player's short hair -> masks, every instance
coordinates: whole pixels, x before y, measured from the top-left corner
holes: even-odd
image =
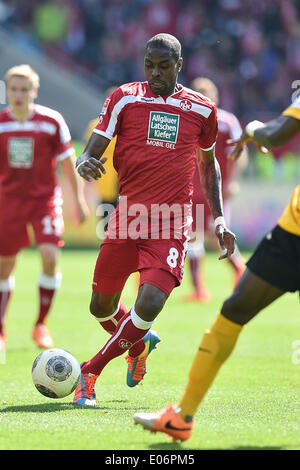
[[[193,90],[202,94],[207,97],[211,100],[217,105],[219,101],[219,93],[217,88],[213,81],[208,78],[204,77],[197,77],[191,82],[190,87]]]
[[[22,64],[13,67],[8,70],[5,75],[5,80],[8,85],[9,80],[14,76],[25,78],[27,78],[31,83],[33,88],[38,89],[40,84],[39,75],[34,71],[30,65],[26,64]]]
[[[179,41],[176,37],[171,35],[167,33],[159,33],[148,40],[146,44],[146,53],[150,47],[154,47],[168,49],[170,53],[170,54],[176,61],[176,62],[180,59],[181,55],[181,45]]]

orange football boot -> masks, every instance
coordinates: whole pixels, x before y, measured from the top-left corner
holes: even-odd
[[[48,349],[53,347],[54,345],[53,340],[48,329],[46,325],[39,323],[34,328],[32,332],[32,337],[34,341],[39,348],[43,348]]]
[[[6,350],[7,342],[6,338],[4,334],[0,334],[0,352]]]
[[[204,288],[201,288],[201,289],[185,296],[184,299],[185,302],[196,302],[209,303],[211,300],[211,296],[209,292],[209,291]]]
[[[81,373],[80,380],[77,387],[76,387],[74,396],[73,400],[73,404],[77,406],[96,406],[96,402],[95,385],[96,381],[99,376],[91,373]],[[81,365],[81,370],[85,363],[84,361]]]
[[[149,431],[154,433],[158,432],[162,432],[173,438],[173,441],[179,440],[180,441],[185,441],[191,437],[193,425],[193,421],[189,423],[185,422],[176,409],[174,405],[170,404],[169,403],[169,407],[162,410],[156,413],[136,413],[134,416],[134,423],[142,425],[145,429]]]

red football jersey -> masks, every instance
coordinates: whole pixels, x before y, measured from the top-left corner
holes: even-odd
[[[117,134],[117,139],[114,155],[114,166],[118,174],[119,184],[119,191],[122,196],[127,196],[128,204],[141,203],[148,207],[152,204],[190,204],[193,190],[192,182],[195,166],[197,145],[206,150],[213,148],[216,139],[217,129],[216,109],[213,103],[200,94],[180,85],[180,90],[169,97],[163,97],[153,94],[147,82],[134,82],[120,86],[107,98],[102,109],[99,122],[94,131],[111,140]]]
[[[34,105],[33,111],[26,121],[20,122],[13,117],[9,108],[5,108],[0,114],[0,188],[1,194],[22,197],[44,197],[53,195],[54,189],[57,185],[56,174],[57,162],[71,155],[73,151],[70,133],[67,125],[60,113],[49,108],[39,105]]]
[[[236,139],[240,137],[242,133],[242,128],[236,116],[229,112],[219,108],[217,109],[218,129],[218,133],[215,150],[217,160],[219,162],[222,179],[222,188],[225,189],[232,176],[232,172],[235,162],[228,159],[228,156],[233,147],[229,145],[225,142],[229,139]],[[194,188],[193,203],[196,204],[204,203],[208,208],[206,200],[200,183],[200,179],[198,170],[196,167],[193,180]]]

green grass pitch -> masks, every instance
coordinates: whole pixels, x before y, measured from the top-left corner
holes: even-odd
[[[96,386],[98,405],[93,409],[75,409],[72,404],[72,396],[57,400],[48,399],[38,393],[31,381],[31,367],[34,359],[40,352],[31,341],[30,336],[37,309],[37,281],[40,267],[36,251],[28,250],[21,254],[16,271],[16,290],[9,307],[7,326],[8,345],[5,364],[0,365],[0,449],[95,449],[118,450],[227,449],[300,449],[300,364],[291,358],[300,358],[292,343],[300,339],[299,316],[299,303],[297,295],[287,294],[255,318],[244,330],[233,354],[221,371],[197,413],[194,433],[190,440],[182,444],[174,443],[161,434],[151,434],[133,425],[133,414],[138,411],[155,411],[165,406],[168,401],[177,402],[183,392],[191,363],[204,331],[213,321],[223,301],[231,293],[232,273],[226,261],[218,262],[216,254],[208,254],[206,262],[207,280],[213,299],[209,304],[185,304],[181,297],[188,292],[190,285],[189,273],[187,272],[182,286],[174,291],[154,325],[163,339],[158,348],[148,359],[148,372],[142,384],[132,390],[126,386],[126,363],[123,357],[117,358],[106,367]],[[92,272],[97,255],[96,251],[65,250],[62,254],[60,264],[63,274],[63,285],[58,294],[48,323],[57,346],[72,352],[80,362],[93,356],[109,337],[88,312]],[[134,278],[130,278],[122,298],[129,309],[135,298],[136,287]]]

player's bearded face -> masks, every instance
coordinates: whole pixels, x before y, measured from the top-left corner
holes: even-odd
[[[177,62],[167,49],[150,49],[146,52],[144,65],[146,78],[153,93],[162,96],[167,96],[174,93],[175,87],[177,83],[177,77],[181,67],[182,60],[181,58]]]
[[[11,77],[7,86],[7,96],[10,106],[14,109],[20,110],[24,110],[28,109],[36,97],[37,95],[37,90],[33,88],[32,84],[28,78],[22,77],[13,76]]]

